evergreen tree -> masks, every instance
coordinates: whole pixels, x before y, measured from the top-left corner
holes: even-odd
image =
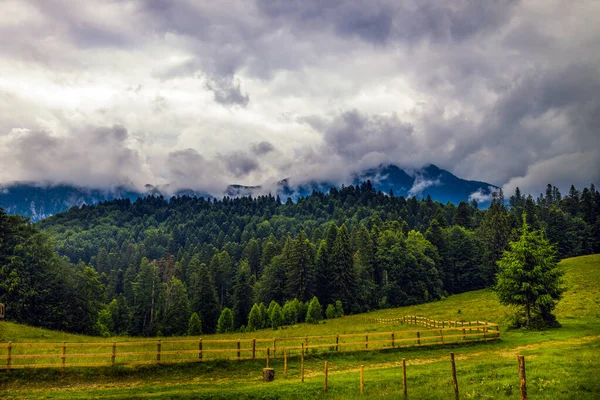
[[[155,335],[157,328],[156,314],[158,301],[162,285],[159,278],[158,268],[155,262],[149,262],[147,258],[143,258],[141,262],[138,274],[133,285],[134,298],[133,313],[133,335],[151,336]]]
[[[193,312],[190,317],[188,324],[188,328],[187,332],[188,336],[196,336],[202,334],[202,324],[200,319],[197,313]]]
[[[191,312],[197,312],[203,324],[203,328],[206,333],[214,333],[217,326],[217,322],[219,313],[219,306],[215,289],[215,285],[209,270],[205,264],[200,264],[197,269],[192,273],[190,290],[191,298]]]
[[[248,315],[252,306],[252,297],[251,274],[250,268],[247,262],[244,260],[240,265],[240,271],[237,277],[237,281],[234,288],[234,321],[236,328],[247,324]]]
[[[288,300],[284,305],[282,313],[283,313],[283,320],[285,325],[294,325],[298,322],[299,318],[299,302],[296,298],[292,300]]]
[[[487,285],[493,284],[497,270],[496,262],[501,258],[503,251],[507,248],[511,235],[510,217],[503,203],[497,194],[493,193],[492,202],[482,221],[478,234],[482,240],[483,248],[483,262],[485,270],[484,275]]]
[[[248,319],[247,330],[250,331],[255,331],[262,328],[263,324],[263,317],[259,307],[257,304],[254,304],[251,309],[250,314],[249,312]]]
[[[269,314],[270,315],[271,327],[276,330],[277,329],[283,324],[283,315],[281,306],[277,303],[275,303]]]
[[[306,322],[308,323],[317,324],[322,318],[322,311],[321,304],[316,296],[312,298],[309,304],[306,316]]]
[[[471,210],[469,206],[466,202],[460,202],[455,212],[453,221],[455,225],[458,225],[468,229],[471,227]]]
[[[540,323],[549,324],[555,324],[555,319],[551,312],[562,295],[561,280],[563,273],[557,266],[554,248],[544,236],[542,231],[531,231],[526,223],[524,222],[521,237],[516,241],[510,243],[510,249],[506,251],[498,262],[499,269],[495,290],[502,304],[521,306],[524,310],[525,326],[532,326],[532,317],[539,317]]]
[[[327,319],[331,319],[336,318],[337,314],[335,308],[336,307],[332,304],[329,304],[326,309],[326,310],[325,314]]]
[[[190,304],[185,286],[178,278],[172,276],[170,282],[167,284],[164,297],[164,302],[162,314],[162,332],[165,336],[184,335],[188,330],[190,314]]]
[[[234,331],[234,322],[233,313],[231,309],[225,307],[222,311],[218,319],[217,328],[217,333],[226,333]]]
[[[306,301],[311,298],[314,288],[313,247],[305,232],[303,230],[298,236],[298,238],[292,242],[287,262],[287,279],[286,292],[289,298],[296,297],[302,301]]]
[[[344,304],[351,305],[355,305],[355,294],[356,280],[354,268],[353,252],[351,247],[350,240],[346,226],[342,225],[338,232],[331,256],[331,274],[330,278],[331,286],[330,296],[336,300],[341,300]]]

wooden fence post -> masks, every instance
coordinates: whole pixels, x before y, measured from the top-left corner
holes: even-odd
[[[157,341],[157,350],[156,359],[157,363],[160,363],[161,357],[161,341],[159,338]]]
[[[325,361],[324,372],[324,392],[327,392],[328,386],[328,361]]]
[[[361,365],[360,368],[360,394],[363,395],[364,395],[364,365]]]
[[[276,355],[276,338],[273,338],[273,356],[275,359]]]
[[[63,368],[65,367],[66,361],[66,345],[64,341],[62,343],[62,348],[61,363]]]
[[[241,356],[240,348],[241,348],[240,340],[238,337],[237,346],[237,357],[238,361],[240,360]]]
[[[199,359],[202,360],[203,356],[203,342],[201,337],[199,340],[198,348],[199,352]]]
[[[12,341],[9,341],[8,345],[7,358],[7,368],[9,369],[11,368],[12,360]]]
[[[308,336],[305,336],[305,347],[307,351],[308,349]]]
[[[368,349],[368,332],[365,337],[365,345],[366,347],[364,348]]]
[[[450,354],[453,383],[455,395],[455,399],[458,400],[459,398],[459,394],[457,378],[456,374],[455,359],[454,354],[452,351]]]
[[[286,377],[288,376],[287,369],[287,349],[284,349],[284,377]]]
[[[402,368],[403,382],[402,380],[403,386],[403,394],[405,400],[407,397],[407,391],[406,372],[406,363],[404,357],[402,360]]]
[[[252,341],[252,360],[255,360],[256,348],[256,341],[255,337]]]
[[[267,348],[266,359],[266,368],[270,368],[270,348]]]
[[[440,333],[441,343],[444,344],[443,331],[444,330],[440,330]]]
[[[112,350],[111,361],[113,368],[116,364],[116,342],[113,342]]]
[[[466,334],[465,329],[465,328],[462,328],[463,337],[463,341],[466,340],[465,332]]]
[[[339,351],[339,334],[336,334],[336,351]]]
[[[519,368],[520,386],[520,399],[523,400],[527,400],[526,378],[525,369],[525,361],[524,356],[520,355],[518,357]]]
[[[420,333],[421,332],[417,331],[417,344],[419,345],[421,344],[420,337]]]
[[[301,359],[301,382],[304,382],[304,344],[302,344]]]
[[[391,335],[392,344],[392,348],[395,348],[395,334],[393,331]]]

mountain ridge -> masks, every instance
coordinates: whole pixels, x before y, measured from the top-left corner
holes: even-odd
[[[18,214],[28,217],[35,222],[75,206],[92,205],[117,198],[127,198],[134,202],[138,198],[155,195],[168,197],[185,195],[209,198],[216,197],[207,193],[188,188],[175,191],[169,190],[169,185],[157,186],[146,184],[143,192],[124,186],[116,186],[109,189],[89,188],[63,183],[52,184],[47,182],[16,182],[8,185],[0,185],[0,206],[11,214]],[[485,182],[465,180],[432,164],[427,165],[410,173],[394,164],[382,164],[377,167],[367,169],[352,175],[350,184],[356,185],[369,180],[377,190],[399,196],[410,197],[414,196],[422,198],[429,196],[434,200],[444,203],[450,202],[456,204],[474,197],[485,207],[487,202],[483,201],[498,187]],[[265,194],[266,191],[275,191],[274,194],[295,199],[308,196],[314,191],[321,192],[328,192],[330,188],[343,186],[332,182],[314,181],[295,183],[295,178],[291,177],[280,180],[271,190],[258,186],[248,186],[236,184],[229,185],[220,195],[234,197]]]

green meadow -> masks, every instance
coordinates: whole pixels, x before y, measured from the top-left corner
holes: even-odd
[[[564,284],[566,291],[555,312],[563,327],[544,331],[510,330],[508,326],[512,310],[499,304],[492,290],[482,290],[452,296],[436,302],[333,319],[317,325],[301,324],[281,329],[221,335],[204,335],[203,339],[237,339],[287,337],[388,331],[415,328],[411,327],[373,323],[372,318],[390,318],[408,315],[418,315],[439,320],[487,321],[500,323],[501,339],[496,341],[459,345],[436,346],[342,353],[312,354],[305,359],[305,383],[300,381],[300,357],[291,357],[288,361],[288,377],[283,376],[283,361],[281,357],[270,360],[277,376],[274,382],[262,383],[261,375],[265,360],[219,361],[171,365],[6,370],[0,371],[0,397],[14,399],[60,398],[77,399],[101,398],[146,399],[158,398],[187,399],[197,398],[208,399],[303,399],[402,398],[402,359],[406,359],[408,397],[416,399],[448,399],[454,396],[451,377],[449,352],[455,352],[460,399],[519,399],[518,353],[525,356],[529,399],[600,399],[600,254],[562,260],[560,265],[565,271]],[[120,337],[104,338],[76,335],[24,326],[0,321],[0,342],[27,343],[87,342],[102,343],[133,341],[141,338]],[[359,394],[359,369],[362,364],[365,369],[365,395]],[[328,393],[323,393],[323,369],[325,360],[329,365]]]

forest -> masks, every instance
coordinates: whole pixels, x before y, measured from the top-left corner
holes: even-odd
[[[208,199],[192,197],[148,197],[134,201],[120,199],[89,206],[76,207],[34,224],[22,217],[9,215],[0,208],[0,302],[5,303],[7,318],[20,323],[79,333],[102,335],[164,336],[260,329],[363,312],[376,309],[425,303],[458,293],[494,286],[499,260],[510,242],[518,237],[524,221],[534,230],[542,230],[560,258],[600,252],[600,194],[593,185],[579,190],[572,186],[564,197],[552,184],[536,199],[521,194],[518,188],[507,200],[501,190],[493,194],[489,209],[481,210],[475,201],[455,205],[379,192],[367,181],[360,185],[329,189],[328,193],[315,192],[295,202],[271,196]]]

